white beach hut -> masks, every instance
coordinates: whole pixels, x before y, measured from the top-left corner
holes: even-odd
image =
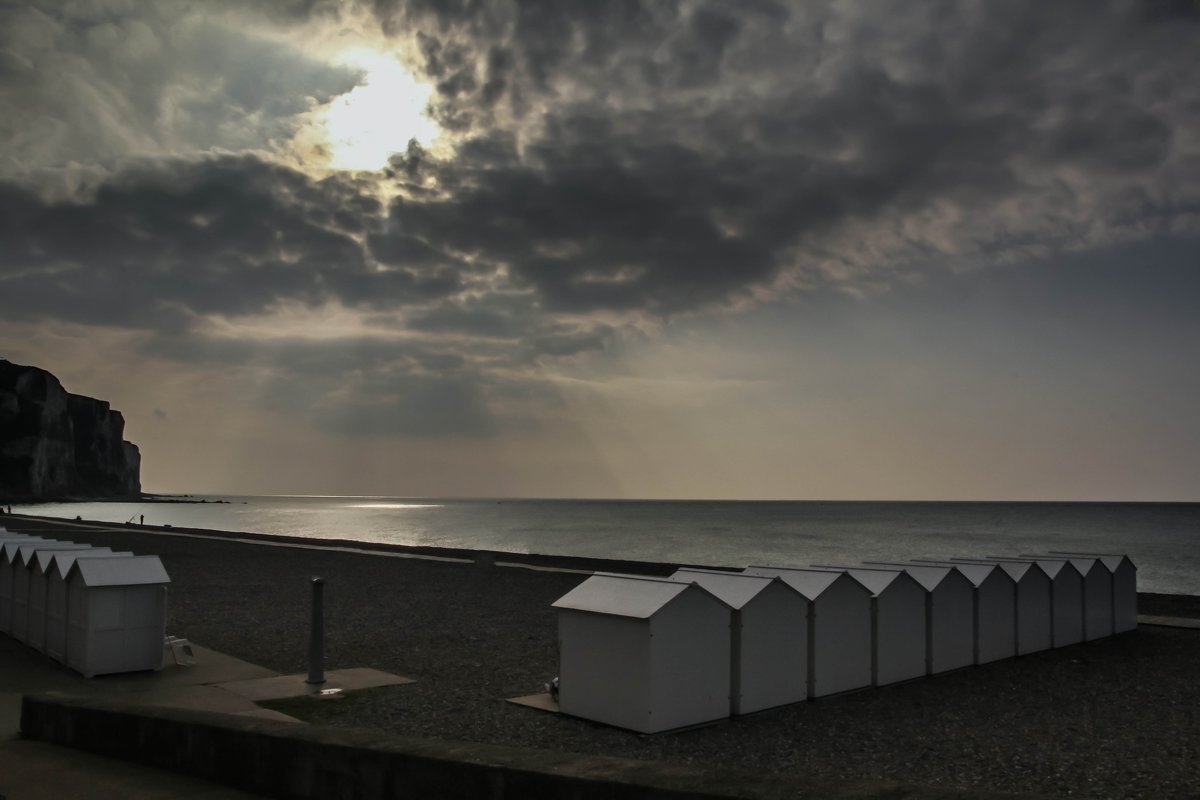
[[[25,642],[27,637],[28,623],[28,608],[30,580],[33,570],[33,561],[37,552],[44,550],[86,549],[89,545],[56,540],[52,541],[25,542],[18,545],[10,565],[11,577],[11,597],[8,620],[0,620],[0,625],[8,625],[3,631],[19,641]]]
[[[671,580],[699,585],[720,599],[732,609],[731,640],[731,714],[746,714],[806,700],[807,696],[807,638],[808,600],[779,578],[716,570],[680,569],[671,576]]]
[[[560,666],[559,707],[563,713],[645,733],[653,733],[719,720],[730,715],[731,608],[698,584],[636,576],[595,574],[552,604],[558,611]]]
[[[14,580],[14,562],[17,557],[20,544],[35,541],[46,541],[39,537],[30,537],[17,535],[3,540],[0,544],[0,633],[10,633],[11,629],[13,588]]]
[[[1113,590],[1111,573],[1098,558],[1089,556],[1071,556],[1034,554],[1029,556],[1041,560],[1064,559],[1073,565],[1083,577],[1083,637],[1086,642],[1109,636],[1113,633]]]
[[[1076,553],[1051,553],[1055,555],[1094,557],[1110,572],[1111,584],[1113,626],[1114,634],[1137,629],[1137,567],[1126,554]]]
[[[946,560],[916,559],[917,562],[950,566],[962,573],[974,586],[973,606],[975,634],[974,659],[976,664],[983,664],[1016,656],[1016,582],[1000,565],[993,563],[963,563]]]
[[[46,574],[47,580],[44,619],[44,640],[43,653],[60,662],[66,663],[68,595],[66,579],[75,560],[79,558],[128,558],[134,555],[129,552],[112,552],[107,548],[94,548],[87,551],[64,550],[60,551],[50,551],[51,559],[49,570]]]
[[[1047,650],[1053,646],[1052,615],[1052,580],[1042,566],[1034,562],[993,559],[953,558],[953,562],[970,563],[995,563],[1006,571],[1016,584],[1016,650],[1018,655]]]
[[[973,605],[974,587],[962,574],[947,566],[907,564],[899,567],[924,587],[927,593],[926,602],[927,637],[926,648],[928,673],[935,674],[970,666],[974,661],[974,624]],[[871,566],[898,567],[886,562],[867,562]]]
[[[872,567],[849,567],[814,565],[812,569],[844,571],[868,588],[872,595],[872,682],[876,687],[925,676],[928,670],[927,655],[926,589],[912,577],[898,568]]]
[[[872,684],[871,591],[847,573],[809,569],[754,566],[744,570],[745,574],[780,578],[809,601],[808,638],[808,697],[813,698],[867,687]]]
[[[126,558],[75,558],[67,575],[67,665],[88,677],[103,674],[158,669],[162,668],[168,574],[157,556],[134,556]]]
[[[66,555],[73,557],[80,554],[99,555],[110,555],[112,551],[107,547],[92,547],[88,545],[78,545],[79,549],[40,549],[36,551],[29,570],[28,606],[27,611],[28,622],[24,641],[31,647],[45,653],[46,607],[50,575],[54,558]]]
[[[1053,647],[1057,648],[1079,643],[1084,640],[1084,578],[1075,565],[1062,558],[1041,558],[1025,556],[1008,557],[1000,556],[988,556],[988,560],[1005,561],[1024,561],[1037,564],[1051,578],[1051,623]]]

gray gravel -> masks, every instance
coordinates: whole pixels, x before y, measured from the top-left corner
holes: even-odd
[[[683,733],[646,737],[583,721],[512,706],[502,698],[536,692],[556,671],[556,627],[550,603],[582,580],[576,575],[176,538],[144,533],[73,534],[72,538],[161,556],[172,578],[168,632],[282,672],[303,672],[308,616],[308,578],[316,574],[326,578],[328,667],[369,666],[416,678],[418,683],[314,704],[312,719],[327,724],[378,728],[387,732],[775,772],[796,772],[823,779],[886,779],[966,790],[1026,792],[1065,797],[1200,798],[1200,631],[1145,626],[1131,634],[892,687],[812,702]],[[1200,614],[1200,600],[1149,596],[1141,602],[1146,613]]]

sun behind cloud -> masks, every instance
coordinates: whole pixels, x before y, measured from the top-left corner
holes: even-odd
[[[363,47],[356,47],[340,53],[336,61],[364,70],[366,81],[332,102],[320,115],[326,136],[331,168],[347,170],[375,170],[386,166],[389,155],[404,150],[413,137],[427,146],[439,136],[440,130],[425,112],[433,87],[418,80],[397,60],[390,55]]]

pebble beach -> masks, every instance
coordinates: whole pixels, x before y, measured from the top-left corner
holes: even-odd
[[[228,533],[196,538],[138,528],[95,530],[56,522],[9,518],[13,529],[160,556],[171,577],[167,632],[281,672],[304,672],[312,575],[325,578],[327,667],[373,667],[416,679],[416,683],[308,704],[302,715],[316,723],[378,729],[389,733],[588,753],[771,773],[794,773],[829,781],[892,780],[952,789],[1069,797],[1194,798],[1200,796],[1200,630],[1144,625],[1129,634],[898,685],[804,703],[680,733],[646,736],[509,704],[504,699],[538,692],[557,672],[556,618],[549,604],[583,580],[581,573],[394,556],[399,550],[370,554],[230,541]],[[1140,613],[1200,618],[1200,597],[1141,595]],[[585,569],[590,565],[563,561],[559,565]]]

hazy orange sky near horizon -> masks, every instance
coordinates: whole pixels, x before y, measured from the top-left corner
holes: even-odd
[[[877,2],[431,2],[45,2],[0,7],[0,357],[53,371],[70,391],[110,400],[143,453],[143,487],[154,492],[780,499],[1200,500],[1200,84],[1200,12],[1192,2]]]

